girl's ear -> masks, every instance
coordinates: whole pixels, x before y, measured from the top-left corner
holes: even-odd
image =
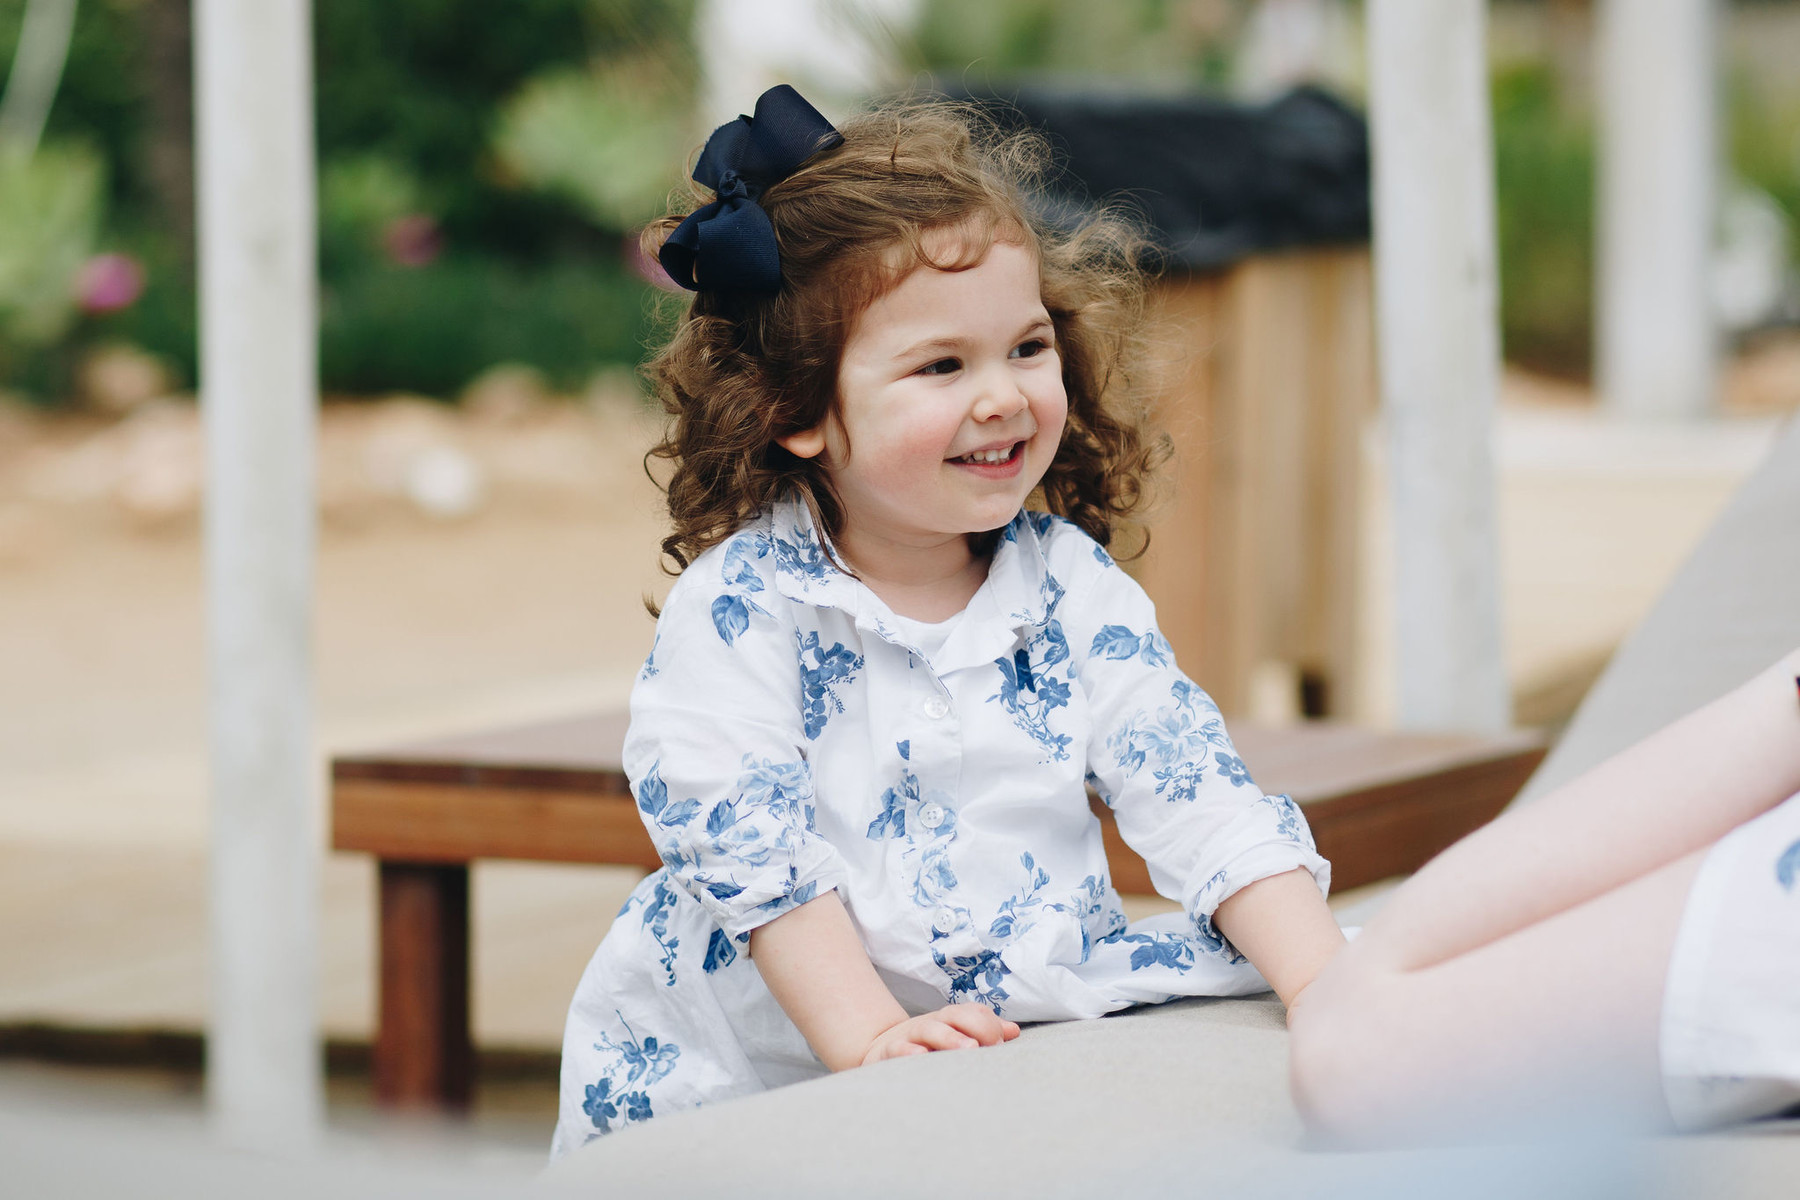
[[[816,458],[825,450],[826,442],[824,426],[822,424],[811,429],[777,438],[777,444],[796,456],[805,459]]]

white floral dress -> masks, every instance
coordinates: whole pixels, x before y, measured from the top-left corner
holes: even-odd
[[[652,652],[636,683],[624,760],[636,801],[666,866],[643,880],[616,918],[578,985],[566,1025],[555,1155],[625,1124],[825,1073],[746,955],[749,931],[835,888],[885,983],[911,1013],[973,1000],[1019,1022],[1084,1018],[1180,996],[1256,993],[1267,985],[1210,923],[1218,904],[1248,883],[1304,866],[1325,891],[1329,875],[1296,804],[1254,786],[1210,699],[1177,668],[1145,594],[1082,530],[1060,519],[1023,511],[1003,532],[984,583],[929,662],[880,598],[836,565],[802,503],[789,498],[693,562],[668,595]],[[1089,785],[1111,806],[1123,837],[1147,859],[1156,888],[1186,910],[1129,924],[1111,884]]]

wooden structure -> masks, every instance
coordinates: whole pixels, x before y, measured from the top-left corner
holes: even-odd
[[[1203,685],[1228,715],[1248,711],[1253,677],[1271,664],[1296,682],[1295,710],[1309,716],[1346,716],[1357,693],[1362,446],[1376,403],[1369,252],[1361,246],[1300,249],[1248,258],[1219,273],[1178,275],[1159,284],[1153,298],[1159,384],[1154,419],[1172,438],[1175,454],[1150,521],[1150,550],[1130,567],[1157,604],[1159,623],[1184,668]]]
[[[377,1097],[387,1104],[464,1106],[470,1095],[468,864],[482,858],[625,864],[651,869],[661,865],[640,821],[619,762],[627,717],[615,712],[335,759],[332,770],[332,847],[372,853],[380,860],[380,1008],[375,1063]],[[1284,729],[1240,728],[1236,746],[1265,788],[1289,793],[1301,804],[1340,889],[1407,872],[1493,816],[1517,793],[1545,752],[1541,737],[1523,732],[1497,738],[1380,733],[1328,723]],[[1121,841],[1107,811],[1096,800],[1115,884],[1122,892],[1151,892],[1146,865]]]

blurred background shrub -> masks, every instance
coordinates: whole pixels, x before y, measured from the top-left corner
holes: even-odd
[[[1501,198],[1496,209],[1501,295],[1501,317],[1504,349],[1510,360],[1550,373],[1577,375],[1587,371],[1593,332],[1594,203],[1594,124],[1591,109],[1569,102],[1548,62],[1514,64],[1496,71],[1491,88],[1496,188]]]
[[[513,0],[501,10],[480,0],[315,0],[323,386],[329,393],[421,392],[449,396],[494,362],[529,363],[561,388],[639,358],[658,304],[630,242],[633,229],[659,210],[706,130],[697,126],[696,0]],[[124,341],[160,361],[177,387],[192,387],[195,373],[191,87],[188,0],[82,0],[43,142],[29,159],[0,162],[0,386],[52,404],[71,394],[83,360],[98,348]],[[1490,21],[1504,337],[1509,359],[1536,368],[1579,377],[1590,359],[1594,131],[1587,0],[1495,0]],[[1248,0],[918,0],[910,29],[878,31],[898,68],[971,89],[1050,79],[1112,89],[1223,89],[1259,99],[1269,74],[1258,58],[1257,21],[1269,11]],[[1738,0],[1724,23],[1726,145],[1732,173],[1721,238],[1741,244],[1743,329],[1772,320],[1765,244],[1777,242],[1775,285],[1794,320],[1791,267],[1800,220],[1800,74],[1792,70],[1800,25],[1797,0]],[[1336,3],[1324,65],[1329,86],[1361,95],[1360,4]],[[0,0],[0,70],[10,70],[28,0]]]

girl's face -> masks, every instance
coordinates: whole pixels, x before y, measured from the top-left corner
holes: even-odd
[[[1068,408],[1053,325],[1041,299],[1037,255],[1025,245],[997,240],[975,267],[951,271],[919,267],[864,311],[844,349],[838,379],[838,410],[818,428],[781,440],[786,449],[803,457],[821,456],[846,513],[840,543],[851,558],[887,547],[922,549],[1002,526],[1012,519],[1047,470],[1058,448]],[[945,231],[946,249],[953,250],[957,231]]]

